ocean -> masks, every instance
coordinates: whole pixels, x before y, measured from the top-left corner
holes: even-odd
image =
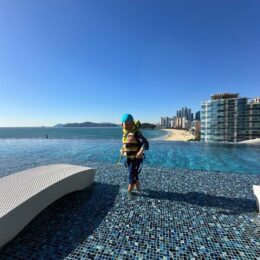
[[[0,177],[22,170],[41,165],[55,163],[66,163],[82,165],[87,165],[94,162],[115,165],[119,162],[119,167],[123,167],[124,158],[120,158],[119,151],[121,147],[122,128],[52,128],[42,127],[40,128],[0,128]],[[161,130],[142,130],[143,134],[149,139],[150,149],[146,153],[144,165],[171,169],[188,169],[236,173],[249,174],[260,174],[260,147],[255,145],[237,144],[212,144],[200,142],[182,142],[166,141],[162,139],[167,133]]]

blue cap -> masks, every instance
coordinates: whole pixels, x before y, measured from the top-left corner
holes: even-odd
[[[130,114],[127,113],[123,115],[121,119],[122,124],[123,123],[128,122],[133,122],[134,120],[133,116]]]

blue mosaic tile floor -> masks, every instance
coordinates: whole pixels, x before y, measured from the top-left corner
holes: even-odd
[[[208,172],[185,170],[174,170],[144,167],[143,172],[140,176],[143,190],[129,195],[127,191],[127,175],[124,166],[101,165],[91,164],[98,169],[94,184],[90,189],[68,195],[55,202],[41,213],[12,241],[0,251],[0,259],[56,259],[60,258],[73,259],[137,259],[256,259],[260,259],[260,219],[257,215],[256,203],[252,191],[252,184],[260,184],[260,175],[231,174],[216,172]]]

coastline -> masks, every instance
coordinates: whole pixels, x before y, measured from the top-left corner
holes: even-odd
[[[190,140],[190,139],[194,139],[195,136],[188,131],[189,130],[177,129],[159,129],[165,131],[168,133],[164,140],[169,141],[184,141],[186,142]]]
[[[167,132],[167,135],[163,136],[163,140],[170,141],[181,141],[186,142],[190,140],[195,138],[196,137],[187,130],[179,129],[159,129]],[[239,142],[227,142],[224,144],[228,144],[241,145],[253,145],[260,146],[260,138],[255,138],[257,139],[253,139]]]
[[[260,138],[255,138],[257,139],[253,139],[239,142],[239,144],[247,144],[260,145]]]

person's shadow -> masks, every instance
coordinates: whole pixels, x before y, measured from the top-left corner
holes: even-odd
[[[0,259],[63,259],[79,245],[93,234],[114,204],[115,199],[119,191],[119,185],[112,185],[94,182],[92,186],[85,190],[72,193],[61,198],[48,207],[32,220],[18,236],[2,248],[0,252]],[[92,255],[88,255],[88,258],[92,258]]]
[[[148,190],[146,189],[139,195],[142,196],[154,199],[165,200],[175,201],[182,202],[199,206],[203,207],[216,208],[220,209],[219,213],[227,215],[234,215],[243,213],[248,212],[255,212],[257,209],[256,201],[254,199],[240,198],[234,198],[221,196],[217,196],[199,192],[190,192],[186,193],[170,192],[160,191]]]

